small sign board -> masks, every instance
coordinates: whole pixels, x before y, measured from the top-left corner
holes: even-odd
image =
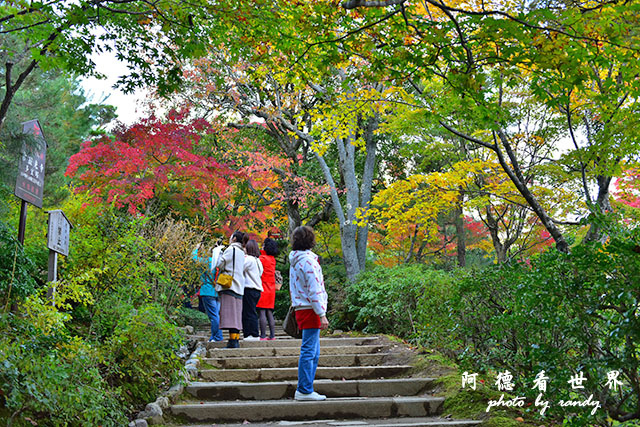
[[[61,210],[48,211],[49,215],[48,234],[48,248],[53,251],[63,255],[67,256],[69,252],[69,238],[72,225]]]
[[[29,147],[25,144],[22,149],[19,161],[18,175],[16,180],[15,195],[19,198],[36,206],[42,208],[44,184],[45,166],[47,144],[44,139],[40,125],[37,119],[22,123],[24,133],[34,135],[36,142],[35,146]]]

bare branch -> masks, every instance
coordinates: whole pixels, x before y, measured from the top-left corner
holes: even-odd
[[[440,120],[439,124],[452,133],[464,139],[492,150],[495,151],[497,147],[495,144],[490,144],[486,142],[466,134],[448,125],[444,121]]]
[[[354,0],[344,0],[341,5],[344,9],[349,10],[354,9],[360,7],[383,7],[392,6],[405,3],[406,0],[396,0],[376,1]]]
[[[398,8],[378,20],[364,26],[348,32],[342,36],[334,39],[326,40],[313,43],[309,44],[305,50],[295,61],[290,68],[291,68],[299,63],[313,47],[320,45],[338,42],[346,39],[351,36],[359,33],[365,30],[373,27],[387,20],[395,15],[400,12],[401,12],[401,8]]]
[[[583,186],[583,190],[588,203],[591,205],[592,203],[590,192],[588,186],[586,175],[586,167],[582,159],[581,155],[578,158],[580,165],[580,169],[582,182]],[[572,115],[569,103],[568,103],[566,108],[567,122],[570,135],[574,146],[577,152],[581,154],[581,149],[580,148],[573,130]],[[569,97],[570,99],[571,92],[569,92]]]
[[[638,51],[639,49],[632,46],[615,43],[603,38],[597,38],[576,34],[572,34],[561,28],[557,28],[533,24],[501,10],[489,10],[483,9],[479,11],[473,10],[468,10],[446,5],[442,2],[437,0],[425,0],[425,3],[433,6],[439,9],[445,13],[452,12],[475,16],[496,16],[501,18],[505,18],[520,24],[528,28],[560,34],[574,39],[597,43],[605,43],[627,50]],[[341,5],[345,9],[354,9],[360,7],[366,7],[370,8],[375,7],[385,7],[399,4],[403,4],[406,0],[369,1],[361,0],[344,0]],[[605,5],[616,4],[617,2],[613,0],[612,1],[601,4],[592,8],[579,8],[583,13],[600,9]]]

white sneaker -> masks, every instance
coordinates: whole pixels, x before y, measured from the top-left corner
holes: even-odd
[[[314,391],[314,392],[307,394],[302,393],[296,390],[295,395],[295,400],[300,401],[321,401],[326,400],[326,396],[318,393]]]
[[[259,341],[260,339],[259,337],[249,336],[250,337],[246,337],[245,336],[244,341]]]

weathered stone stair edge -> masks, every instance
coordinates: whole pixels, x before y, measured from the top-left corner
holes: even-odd
[[[308,420],[332,418],[351,418],[420,417],[438,415],[442,410],[444,398],[438,397],[381,397],[379,398],[350,398],[330,399],[319,402],[300,402],[291,400],[222,402],[194,404],[174,405],[170,408],[174,415],[185,418],[191,421],[236,421],[247,420],[258,421],[281,420]]]
[[[298,356],[293,355],[291,356],[267,356],[243,357],[227,358],[223,357],[209,358],[202,360],[207,364],[217,368],[231,369],[242,368],[262,368],[293,367],[298,365]],[[319,366],[324,367],[337,367],[370,366],[384,363],[384,358],[390,355],[382,352],[375,354],[321,355],[319,359]]]
[[[263,381],[276,381],[297,379],[297,368],[261,368],[259,369],[226,369],[200,370],[200,377],[210,381],[246,381],[250,382]],[[391,377],[407,373],[412,367],[408,365],[391,365],[389,366],[342,367],[319,367],[316,372],[316,379],[365,379],[385,377]]]
[[[320,346],[347,346],[352,345],[356,346],[361,345],[370,345],[375,344],[378,339],[377,337],[349,337],[345,338],[320,338]],[[256,340],[254,341],[240,340],[240,348],[262,347],[287,347],[300,346],[301,339],[286,339],[265,341]],[[218,342],[210,342],[206,344],[208,349],[217,348],[222,348],[226,346],[226,342],[222,341]]]
[[[397,396],[395,395],[410,396],[424,394],[433,390],[434,378],[402,378],[398,379],[352,380],[343,381],[318,380],[313,383],[316,391],[329,397],[347,397],[351,396],[370,397]],[[198,382],[190,383],[186,388],[187,392],[198,399],[219,400],[272,400],[292,398],[296,389],[297,381],[282,381],[280,382],[246,383],[238,382]]]
[[[213,348],[208,350],[208,358],[222,357],[224,358],[245,357],[289,356],[299,356],[301,346],[268,347],[258,347],[231,349],[221,348]],[[360,345],[356,346],[321,346],[321,355],[337,354],[341,355],[354,354],[376,354],[388,348],[388,346],[380,345]]]
[[[282,421],[276,424],[277,426],[297,427],[306,427],[310,426],[319,427],[343,427],[364,426],[389,427],[417,427],[421,426],[430,427],[466,427],[478,425],[482,421],[466,420],[457,420],[435,417],[405,417],[403,418],[386,418],[378,420],[374,419],[356,419],[340,420],[330,419],[307,421]],[[274,423],[251,423],[251,427],[274,427]],[[223,427],[243,427],[247,424],[225,423]],[[190,424],[189,427],[211,427],[211,424]]]

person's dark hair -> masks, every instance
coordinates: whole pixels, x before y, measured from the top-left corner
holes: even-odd
[[[274,239],[270,238],[266,238],[263,244],[263,248],[266,254],[274,257],[278,255],[279,253],[279,248],[277,243]]]
[[[249,240],[248,240],[245,246],[245,252],[249,255],[256,257],[260,257],[260,252],[258,244],[255,240],[251,239]]]
[[[312,249],[315,245],[315,236],[312,228],[307,226],[298,226],[294,231],[292,235],[291,241],[293,250],[305,250]]]
[[[244,244],[245,233],[244,233],[240,231],[235,231],[232,235],[232,237],[237,243]]]

